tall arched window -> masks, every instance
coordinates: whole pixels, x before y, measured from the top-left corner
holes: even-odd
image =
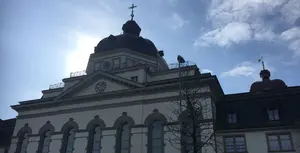
[[[130,132],[129,125],[128,123],[124,123],[126,124],[122,125],[121,130],[121,138],[119,138],[121,142],[120,141],[121,147],[120,147],[121,149],[121,153],[129,153],[130,147]]]
[[[42,126],[39,132],[40,137],[39,146],[38,144],[38,149],[37,153],[47,153],[49,152],[49,148],[51,141],[51,136],[54,131],[54,126],[49,122],[51,121],[47,121],[45,125]]]
[[[62,128],[61,132],[63,133],[62,144],[60,151],[62,153],[72,153],[73,151],[74,144],[75,138],[75,134],[78,129],[78,124],[76,122],[75,123],[71,117],[68,122],[64,124],[64,126]]]
[[[146,118],[145,123],[148,127],[148,135],[147,152],[150,153],[163,153],[164,151],[164,126],[167,122],[167,118],[156,109],[154,109],[152,114],[151,114]]]
[[[127,113],[123,111],[122,116],[121,116],[115,121],[114,126],[117,130],[116,143],[116,149],[115,153],[130,153],[130,148],[131,146],[130,141],[131,135],[130,131],[132,126],[134,125],[134,121],[131,117],[127,116]]]
[[[163,153],[164,143],[164,129],[163,129],[164,127],[162,122],[160,121],[156,121],[152,124],[151,129],[151,147],[152,153]]]
[[[26,153],[27,147],[28,146],[29,134],[33,133],[32,132],[31,128],[29,127],[27,123],[26,123],[23,128],[21,128],[17,135],[18,137],[18,142],[16,150],[16,153]]]
[[[93,120],[90,121],[87,126],[87,130],[89,131],[89,134],[87,148],[87,153],[100,153],[101,151],[101,143],[102,133],[102,129],[105,128],[105,124],[103,120],[98,117],[100,116],[96,115]]]

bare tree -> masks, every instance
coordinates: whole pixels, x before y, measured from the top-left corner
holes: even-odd
[[[197,81],[193,81],[187,84],[180,84],[179,100],[172,103],[174,103],[172,108],[170,108],[174,116],[168,116],[169,119],[173,124],[168,125],[168,130],[171,134],[168,139],[169,142],[172,146],[181,151],[181,153],[200,153],[210,147],[214,152],[217,152],[218,143],[214,131],[214,105],[211,101],[212,97],[208,85],[204,86],[200,86]]]

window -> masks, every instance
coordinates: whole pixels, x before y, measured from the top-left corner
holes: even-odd
[[[132,75],[131,80],[137,82],[138,80],[138,76],[133,76]]]
[[[49,151],[49,147],[51,140],[51,131],[47,131],[49,132],[46,132],[44,136],[42,149],[42,153],[48,153]]]
[[[232,112],[228,113],[228,123],[237,123],[237,117],[236,112]]]
[[[288,133],[274,133],[272,134],[267,134],[268,148],[268,149],[270,152],[275,151],[292,151],[293,149],[292,139],[290,134]]]
[[[28,143],[28,138],[29,140],[28,135],[28,133],[25,133],[23,137],[22,139],[21,137],[21,141],[20,145],[21,143],[21,148],[20,153],[26,153],[26,151]]]
[[[275,121],[280,119],[279,116],[278,109],[272,108],[270,109],[268,109],[268,114],[270,122],[271,121]]]
[[[100,153],[101,139],[101,130],[99,126],[98,126],[94,129],[93,136],[93,146],[92,153]]]
[[[245,137],[243,136],[227,136],[223,138],[225,139],[224,140],[225,152],[228,153],[235,153],[246,152],[246,148]]]
[[[151,126],[151,130],[150,128],[151,134],[151,143],[148,144],[151,144],[151,152],[154,153],[163,153],[164,147],[164,129],[163,122],[159,121],[155,121]]]
[[[181,135],[181,140],[182,144],[181,149],[182,147],[181,152],[184,153],[193,153],[194,147],[194,146],[198,147],[200,147],[196,149],[197,153],[201,153],[202,151],[201,133],[201,129],[200,128],[196,128],[196,144],[193,143],[193,126],[192,121],[185,121],[180,124],[182,124],[181,127],[182,128]]]
[[[73,152],[73,148],[75,135],[75,129],[72,129],[68,132],[67,141],[66,153],[72,153]]]
[[[120,137],[121,136],[120,140],[121,142],[120,141],[121,146],[120,149],[120,153],[129,153],[130,141],[130,131],[129,124],[125,123],[127,124],[124,124],[121,128],[121,133]]]

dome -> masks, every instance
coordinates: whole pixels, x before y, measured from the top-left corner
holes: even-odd
[[[259,81],[255,82],[251,85],[250,92],[260,92],[268,90],[278,90],[286,88],[287,86],[284,81],[283,81],[279,79],[270,80],[270,72],[267,70],[263,70],[260,72],[260,76],[262,79],[262,81]]]
[[[101,40],[95,48],[95,53],[97,53],[114,50],[115,49],[123,48],[127,48],[137,52],[142,53],[153,56],[157,56],[158,55],[158,51],[153,42],[140,36],[139,35],[141,30],[137,23],[135,21],[131,20],[125,23],[122,28],[123,32],[123,34],[115,36],[111,35],[108,37]]]

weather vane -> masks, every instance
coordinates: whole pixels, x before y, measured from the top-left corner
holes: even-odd
[[[262,57],[258,59],[259,60],[257,61],[262,63],[263,70],[265,70],[265,66],[264,62],[263,57]]]
[[[131,4],[133,5],[128,8],[131,9],[131,20],[133,20],[134,14],[134,8],[138,7],[136,6],[133,4]]]

